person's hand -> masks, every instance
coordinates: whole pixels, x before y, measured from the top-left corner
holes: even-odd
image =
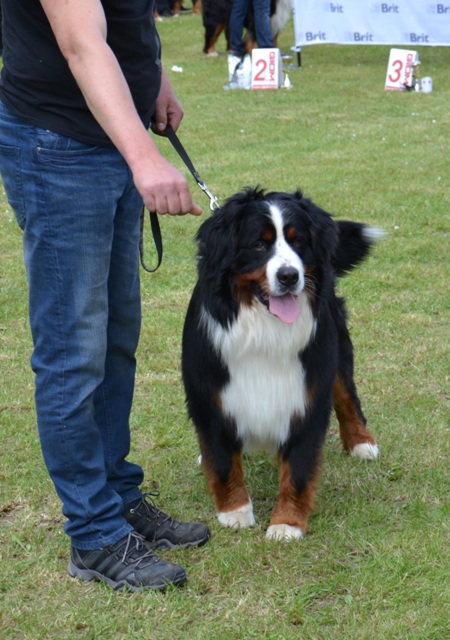
[[[184,112],[164,71],[163,70],[161,78],[161,88],[156,103],[155,112],[152,119],[152,123],[151,127],[153,132],[158,135],[163,135],[167,125],[170,124],[174,131],[177,131],[184,114]]]
[[[161,214],[182,215],[189,213],[199,215],[203,212],[198,205],[193,202],[187,181],[181,173],[161,156],[155,162],[155,158],[146,170],[144,164],[133,175],[135,184],[142,196],[146,207],[151,211],[156,211]],[[184,115],[183,110],[164,71],[161,78],[161,88],[156,103],[155,111],[152,121],[152,131],[158,135],[163,135],[168,124],[176,131]]]
[[[198,205],[193,202],[187,181],[180,172],[161,156],[148,162],[139,162],[139,169],[133,173],[134,182],[144,201],[145,205],[149,211],[156,211],[160,214],[181,215],[188,214],[199,215],[203,212]]]

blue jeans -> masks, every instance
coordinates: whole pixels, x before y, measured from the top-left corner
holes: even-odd
[[[132,529],[122,516],[124,505],[141,496],[142,469],[126,460],[130,447],[129,416],[133,397],[135,374],[135,357],[141,322],[139,269],[139,221],[143,201],[134,186],[131,174],[121,155],[114,149],[98,148],[25,123],[13,116],[0,101],[0,170],[8,199],[23,233],[24,256],[29,288],[29,315],[34,347],[31,362],[35,377],[35,401],[40,440],[45,462],[68,520],[64,528],[75,546],[81,549],[101,548],[119,540]]]
[[[244,45],[242,39],[242,35],[244,27],[244,22],[249,10],[250,2],[253,7],[255,33],[257,42],[259,48],[273,48],[274,46],[270,23],[270,0],[234,0],[230,17],[229,27],[231,50],[237,54],[244,54]]]

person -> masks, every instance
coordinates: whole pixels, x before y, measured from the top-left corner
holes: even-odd
[[[251,4],[253,10],[254,26],[256,39],[259,48],[273,48],[274,44],[270,22],[270,0],[234,0],[230,16],[229,26],[230,44],[233,54],[242,57],[246,53],[242,36],[245,21]]]
[[[192,9],[185,8],[179,0],[156,0],[155,5],[155,17],[157,18],[170,17],[177,16],[181,14],[192,13]]]
[[[159,17],[171,17],[174,15],[171,7],[171,3],[170,0],[156,0],[155,4],[156,14]]]
[[[0,92],[0,171],[8,200],[23,231],[23,245],[29,292],[29,317],[34,347],[31,362],[35,377],[35,401],[39,436],[46,466],[63,506],[65,529],[71,540],[69,575],[86,580],[103,580],[115,588],[154,589],[186,582],[185,569],[154,554],[158,547],[188,547],[204,544],[211,536],[206,524],[177,521],[156,507],[152,496],[142,493],[143,470],[128,460],[130,441],[129,421],[135,378],[135,355],[140,330],[139,251],[140,217],[144,204],[149,210],[171,215],[200,214],[201,210],[193,201],[186,179],[160,154],[147,129],[162,133],[168,123],[177,131],[184,112],[161,65],[160,44],[153,17],[153,0],[2,0],[4,53]]]

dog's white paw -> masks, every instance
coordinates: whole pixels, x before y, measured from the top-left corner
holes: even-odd
[[[252,503],[251,502],[231,512],[218,512],[217,515],[220,523],[225,526],[236,528],[247,528],[255,525],[256,523],[253,513]]]
[[[266,539],[273,540],[287,540],[287,541],[301,538],[303,534],[300,528],[285,524],[279,524],[275,525],[270,525],[267,530],[266,535]]]
[[[379,449],[377,445],[368,443],[357,444],[351,451],[351,456],[356,457],[363,460],[374,460],[378,458],[379,454]]]

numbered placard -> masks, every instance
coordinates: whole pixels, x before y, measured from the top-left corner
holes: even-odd
[[[265,48],[263,49],[254,49],[252,52],[252,89],[276,89],[282,86],[282,74],[280,50],[277,48]]]
[[[386,77],[385,90],[400,90],[404,91],[407,87],[411,87],[413,80],[413,65],[418,61],[418,55],[416,51],[392,48],[390,52]]]

